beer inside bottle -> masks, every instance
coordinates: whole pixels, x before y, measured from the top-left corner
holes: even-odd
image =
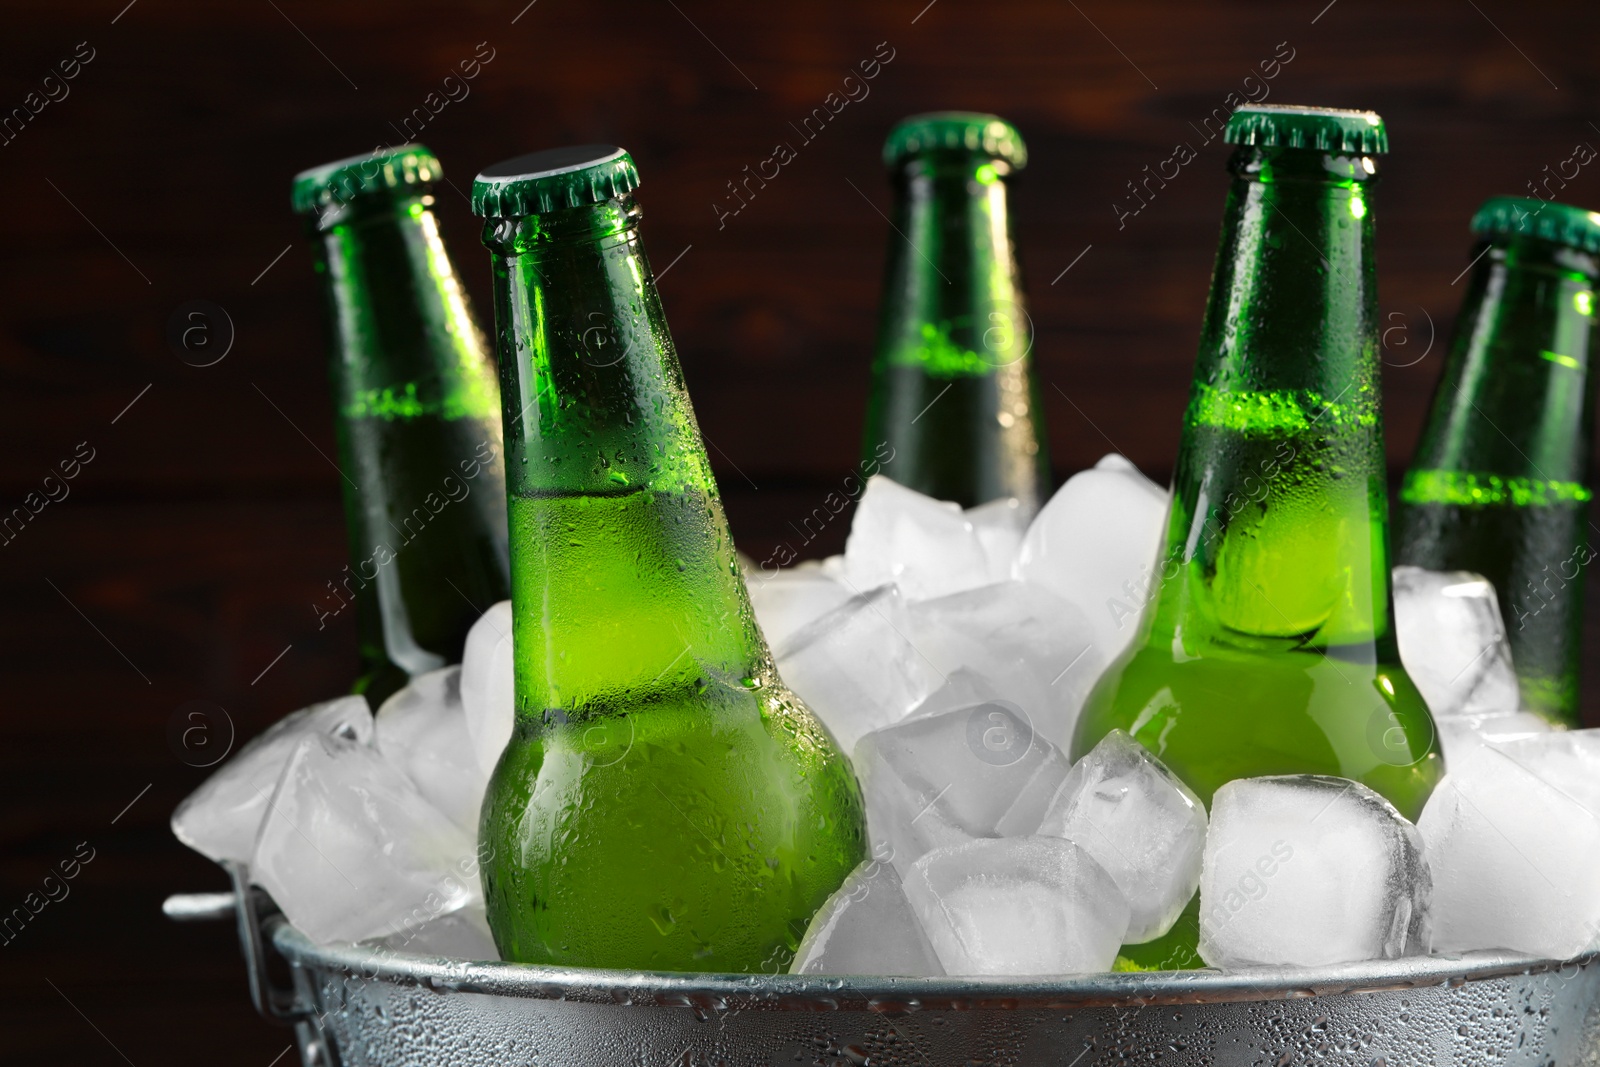
[[[1449,354],[1420,443],[1401,487],[1398,561],[1439,570],[1469,570],[1486,576],[1494,584],[1511,647],[1523,705],[1562,725],[1579,726],[1579,680],[1584,572],[1593,557],[1588,547],[1589,459],[1592,436],[1593,378],[1588,372],[1594,338],[1594,289],[1600,273],[1600,214],[1537,199],[1499,197],[1487,201],[1472,220],[1472,231],[1482,239]]]
[[[1035,510],[1050,490],[1049,460],[1032,357],[1033,331],[1020,283],[1007,196],[1009,178],[1026,164],[1026,147],[1015,129],[994,115],[950,112],[913,116],[896,126],[885,143],[884,156],[896,193],[862,456],[884,474],[920,492],[967,507],[1012,496]]]
[[[1176,468],[1166,544],[1154,564],[1135,639],[1093,688],[1074,732],[1073,757],[1080,757],[1114,727],[1128,731],[1188,783],[1208,806],[1216,788],[1235,778],[1294,773],[1337,775],[1366,783],[1414,820],[1443,771],[1429,710],[1398,659],[1390,601],[1371,197],[1378,153],[1387,147],[1380,119],[1370,112],[1256,106],[1234,112],[1225,135],[1237,148],[1219,248]],[[1194,905],[1169,936],[1123,952],[1132,966],[1197,966]]]
[[[353,157],[299,173],[293,187],[294,207],[305,216],[328,303],[338,444],[351,562],[330,584],[317,613],[323,623],[353,602],[364,672],[354,688],[376,707],[412,676],[460,661],[468,630],[483,610],[510,595],[498,391],[492,361],[441,240],[431,188],[442,172],[426,147],[410,145],[375,155]]]
[[[522,962],[695,971],[785,970],[812,915],[864,855],[863,805],[849,765],[819,721],[780,682],[756,624],[639,232],[636,168],[622,149],[591,145],[522,156],[483,171],[472,191],[493,261],[512,538],[517,723],[486,794],[480,836],[489,921],[503,958]]]

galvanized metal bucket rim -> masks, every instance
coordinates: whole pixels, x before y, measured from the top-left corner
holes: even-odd
[[[1262,967],[1225,971],[1106,972],[1038,977],[943,976],[919,977],[654,972],[463,960],[412,954],[373,945],[342,943],[318,944],[283,919],[277,916],[267,922],[272,944],[293,964],[394,984],[422,986],[441,992],[464,992],[521,998],[617,1004],[808,1011],[1029,1010],[1107,1006],[1148,1006],[1259,1001],[1452,985],[1506,976],[1580,970],[1600,959],[1599,951],[1561,961],[1499,951],[1476,951],[1454,956],[1422,956],[1305,968]]]

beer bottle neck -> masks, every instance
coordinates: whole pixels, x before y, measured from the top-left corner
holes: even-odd
[[[425,416],[447,419],[483,419],[492,426],[498,402],[484,344],[468,310],[464,294],[440,236],[431,194],[362,197],[326,212],[312,224],[318,271],[324,273],[334,331],[336,397],[342,418],[399,421]]]
[[[351,563],[332,596],[353,595],[369,696],[379,700],[404,678],[457,661],[476,613],[506,595],[507,579],[498,395],[492,364],[442,240],[428,190],[411,186],[391,192],[371,192],[322,206],[308,226],[330,313],[333,394],[338,413],[338,444]]]
[[[504,413],[512,493],[611,493],[639,489],[716,492],[653,277],[639,236],[640,211],[630,196],[548,214],[487,221],[483,240],[492,252],[499,350],[506,364]]]
[[[863,449],[863,461],[879,464],[886,475],[921,492],[970,506],[1005,497],[1017,498],[1032,512],[1050,489],[1048,451],[1045,447],[1037,382],[1031,370],[1032,330],[1020,284],[1007,201],[1009,161],[960,149],[933,149],[899,161],[893,171],[896,194]]]
[[[1481,249],[1452,341],[1451,352],[1425,432],[1401,493],[1408,503],[1477,506],[1493,503],[1544,504],[1585,500],[1592,421],[1591,347],[1595,342],[1595,285],[1600,276],[1600,260],[1593,254],[1534,237],[1500,236]]]
[[[1251,146],[1238,149],[1177,466],[1158,621],[1186,637],[1254,648],[1346,647],[1353,656],[1393,657],[1386,540],[1387,519],[1369,190],[1376,168],[1367,157],[1301,149]]]
[[[1235,154],[1220,246],[1202,331],[1192,404],[1198,414],[1242,424],[1239,428],[1291,431],[1313,420],[1326,432],[1345,426],[1372,426],[1377,416],[1377,310],[1373,258],[1373,217],[1368,205],[1376,168],[1369,157],[1287,148],[1241,147]],[[1262,393],[1246,411],[1229,402],[1228,393]]]
[[[737,559],[638,229],[641,214],[630,195],[541,215],[488,219],[483,235],[493,260],[511,517],[519,711],[525,718],[617,708],[714,677],[735,685],[757,685],[771,674],[770,659],[751,614]]]
[[[940,151],[907,159],[896,171],[895,233],[891,233],[883,317],[880,325],[879,358],[891,366],[917,366],[932,377],[947,379],[988,375],[1017,361],[1031,346],[1031,326],[1022,312],[1005,182],[1011,170],[1006,162],[964,152]]]

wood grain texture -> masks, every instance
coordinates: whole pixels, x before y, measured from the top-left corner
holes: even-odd
[[[488,308],[487,265],[462,193],[477,167],[538,146],[605,140],[629,147],[642,170],[647,239],[667,308],[739,543],[759,559],[851,469],[861,420],[889,202],[877,149],[902,114],[940,108],[996,110],[1020,126],[1032,153],[1014,202],[1058,478],[1118,447],[1159,479],[1170,467],[1216,241],[1226,152],[1195,129],[1283,48],[1294,55],[1265,86],[1271,101],[1374,107],[1388,119],[1394,145],[1378,200],[1382,305],[1388,326],[1387,413],[1391,467],[1402,466],[1416,438],[1459,299],[1469,214],[1487,194],[1524,192],[1584,142],[1600,146],[1595,5],[1422,2],[1123,4],[949,0],[765,5],[703,0],[596,5],[557,0],[449,3],[104,0],[9,3],[0,42],[0,121],[85,41],[93,54],[59,98],[0,137],[0,504],[11,508],[84,440],[96,458],[0,555],[4,744],[0,748],[0,908],[11,909],[82,840],[98,850],[71,890],[0,951],[0,1020],[8,1063],[270,1063],[288,1037],[252,1016],[228,930],[174,928],[157,914],[165,892],[220,886],[220,873],[170,840],[165,817],[201,775],[173,755],[166,726],[185,700],[214,700],[246,736],[288,709],[340,691],[354,668],[348,619],[318,631],[310,601],[344,561],[320,308],[287,185],[294,170],[402,138],[396,128],[484,43],[494,59],[419,131],[444,160],[443,227],[478,308]],[[196,297],[223,305],[238,330],[233,351],[213,368],[185,366],[163,339],[173,309]],[[812,140],[793,128],[881,46],[894,56]],[[1199,154],[1136,215],[1118,220],[1127,188],[1183,141]],[[731,218],[726,188],[785,141],[798,156]],[[1590,164],[1561,197],[1600,206],[1600,164]],[[842,545],[843,519],[807,548],[819,554]]]

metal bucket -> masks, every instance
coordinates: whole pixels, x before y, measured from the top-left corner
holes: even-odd
[[[176,919],[236,917],[257,1006],[266,1016],[294,1025],[306,1067],[537,1065],[541,1067],[769,1065],[972,1067],[983,1065],[1078,1067],[1139,1064],[1293,1067],[1307,1063],[1368,1066],[1600,1064],[1600,956],[1562,962],[1498,953],[1379,961],[1328,968],[1105,974],[1043,978],[912,978],[648,973],[445,960],[360,945],[316,945],[270,910],[264,895],[257,891],[171,897],[165,910]],[[267,947],[288,964],[288,985],[272,983]]]

